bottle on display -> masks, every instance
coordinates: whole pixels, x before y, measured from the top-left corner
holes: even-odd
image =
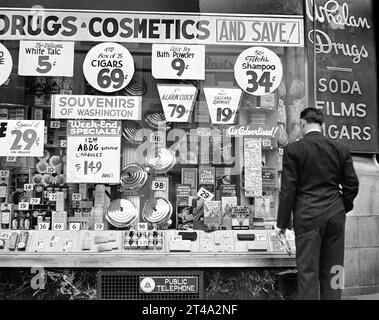
[[[11,229],[16,230],[18,229],[19,221],[17,211],[16,213],[15,211],[14,216],[11,223]]]
[[[7,188],[8,186],[6,182],[5,178],[1,178],[0,183],[0,203],[6,202],[7,192]]]
[[[30,230],[31,228],[31,220],[30,213],[27,213],[25,218],[24,221],[24,229],[26,230]]]
[[[10,223],[10,211],[8,207],[8,204],[6,204],[5,203],[4,208],[1,212],[1,228],[4,229],[9,229]]]
[[[24,215],[20,215],[18,224],[18,228],[21,229],[25,229],[25,217]]]

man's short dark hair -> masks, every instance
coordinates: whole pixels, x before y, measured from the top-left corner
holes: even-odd
[[[307,123],[317,123],[321,125],[323,124],[324,120],[324,116],[321,110],[311,107],[310,107],[303,110],[300,115],[300,119],[304,119]]]

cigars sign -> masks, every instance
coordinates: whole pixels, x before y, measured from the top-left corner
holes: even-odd
[[[375,40],[373,18],[373,0],[356,1],[352,0],[306,0],[307,24],[307,38],[310,48],[314,48],[316,69],[314,88],[315,107],[322,109],[326,117],[324,130],[326,135],[333,139],[341,141],[347,144],[353,152],[364,152],[375,153],[379,151],[378,142],[377,86]],[[313,51],[308,58],[313,61]]]

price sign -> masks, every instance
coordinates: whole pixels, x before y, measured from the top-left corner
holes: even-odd
[[[61,125],[60,121],[50,121],[50,128],[55,129],[57,129],[61,127]]]
[[[61,231],[65,229],[65,224],[63,223],[54,223],[53,226],[53,230],[56,231]]]
[[[138,247],[144,247],[148,246],[148,239],[146,238],[139,238],[138,241]]]
[[[81,201],[82,199],[82,194],[80,193],[73,193],[72,196],[72,201]]]
[[[277,54],[270,50],[264,47],[252,47],[243,51],[237,58],[234,68],[234,75],[237,82],[240,87],[249,94],[257,96],[266,95],[275,91],[279,86],[281,82],[283,74],[283,69],[281,61]]]
[[[57,193],[50,193],[49,196],[49,201],[56,201],[58,196],[57,197]]]
[[[7,232],[2,232],[0,235],[0,239],[7,240],[9,240],[11,235],[11,233]]]
[[[133,58],[129,51],[123,46],[117,43],[105,42],[107,43],[102,43],[95,46],[87,53],[83,65],[83,70],[85,78],[92,87],[102,92],[113,92],[118,91],[126,87],[131,80],[135,71]]]
[[[153,132],[151,133],[150,134],[150,143],[155,144],[159,144],[164,145],[165,143],[165,133],[163,132]]]
[[[9,178],[9,174],[10,174],[9,170],[0,170],[0,178]]]
[[[167,189],[167,185],[166,181],[164,181],[154,180],[152,183],[152,190],[155,191],[166,191]]]
[[[77,223],[71,222],[69,226],[69,230],[71,230],[75,231],[80,230],[80,228],[81,224],[79,223]]]
[[[7,156],[7,157],[6,161],[9,162],[16,162],[17,160],[18,159],[14,156]]]
[[[46,170],[46,172],[51,174],[52,173],[56,173],[56,167],[54,166],[48,166]]]
[[[257,235],[257,240],[260,241],[266,241],[267,239],[267,238],[266,234],[260,233],[258,234]]]
[[[163,108],[165,115],[166,121],[171,122],[188,122],[190,115],[197,97],[197,88],[192,85],[168,85],[158,84],[157,86]]]
[[[206,99],[208,109],[211,119],[212,123],[217,124],[234,124],[235,122],[236,114],[238,110],[242,92],[240,89],[226,88],[204,88],[204,92]]]
[[[50,225],[49,222],[41,222],[39,223],[38,224],[38,230],[43,231],[49,230]]]
[[[29,210],[29,202],[19,202],[18,207],[18,208],[20,211],[24,211]]]
[[[94,226],[94,230],[97,231],[103,231],[104,229],[104,223],[95,223]]]
[[[67,140],[60,140],[60,146],[63,148],[67,147]]]
[[[137,228],[138,231],[148,231],[148,223],[138,223]]]
[[[197,196],[198,196],[203,199],[207,201],[210,200],[212,200],[214,196],[214,194],[210,192],[206,189],[203,187],[201,187],[197,194]]]
[[[180,79],[201,80],[205,79],[205,45],[187,45],[165,44],[152,44],[152,74],[155,79]]]
[[[0,42],[0,86],[4,84],[8,79],[11,73],[13,64],[12,58],[10,53],[6,47],[2,44]]]
[[[39,198],[31,198],[30,201],[30,205],[39,205],[41,201],[41,199]]]
[[[32,156],[41,157],[43,156],[44,134],[44,121],[38,120],[0,120],[0,148],[2,156],[20,156],[27,157]]]
[[[36,41],[20,41],[19,52],[19,63],[18,74],[25,76],[58,76],[73,77],[74,50],[74,42]]]
[[[24,184],[24,191],[33,191],[34,189],[34,184]]]

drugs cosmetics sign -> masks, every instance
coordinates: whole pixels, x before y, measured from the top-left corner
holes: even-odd
[[[67,183],[119,183],[120,179],[120,158],[121,122],[110,120],[68,120],[67,143]]]
[[[0,144],[1,156],[32,157],[30,156],[38,157],[42,157],[44,153],[44,130],[45,122],[42,120],[0,120]]]

